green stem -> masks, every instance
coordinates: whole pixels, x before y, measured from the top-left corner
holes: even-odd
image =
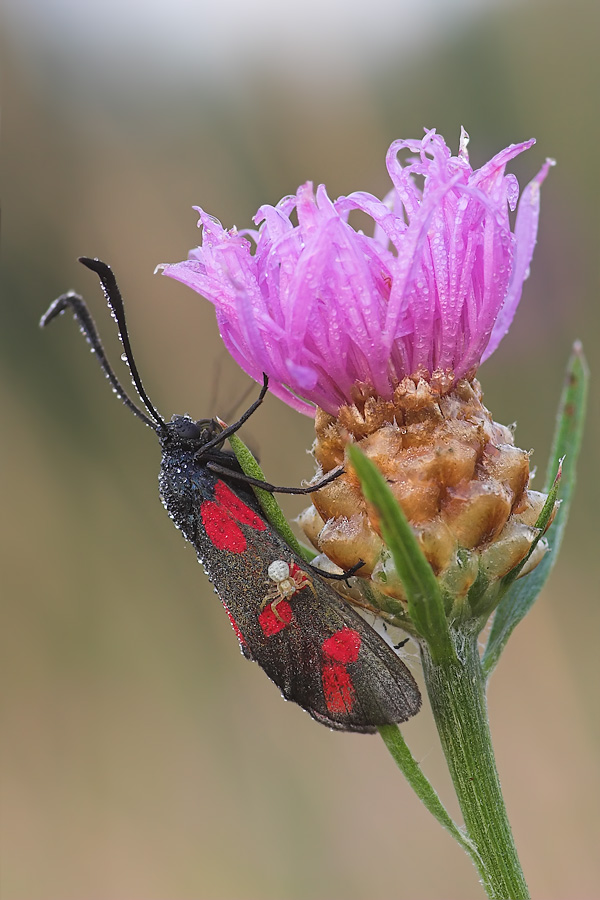
[[[435,721],[462,812],[468,837],[477,850],[476,862],[488,897],[494,900],[528,900],[529,896],[509,824],[496,768],[488,722],[484,678],[479,655],[477,635],[463,628],[451,627],[450,632],[458,659],[442,658],[434,662],[426,646],[422,647],[424,675]]]

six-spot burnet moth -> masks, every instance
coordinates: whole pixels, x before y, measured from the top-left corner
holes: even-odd
[[[194,548],[225,608],[245,656],[257,662],[279,688],[285,698],[296,702],[317,720],[337,730],[373,733],[378,726],[405,721],[418,712],[422,698],[410,671],[386,643],[307,562],[296,555],[267,521],[250,485],[254,484],[266,490],[305,493],[316,488],[284,489],[245,477],[233,455],[221,449],[227,437],[237,431],[262,402],[268,388],[266,378],[259,397],[233,426],[224,427],[216,420],[194,420],[187,416],[175,416],[166,423],[153,406],[143,386],[131,350],[121,295],[110,267],[96,259],[81,258],[82,263],[97,274],[118,327],[132,379],[146,412],[137,407],[124,390],[108,361],[92,318],[82,298],[74,293],[63,294],[50,307],[40,322],[43,327],[66,309],[71,309],[116,394],[136,416],[156,432],[161,446],[162,458],[159,480],[161,498],[171,518]]]

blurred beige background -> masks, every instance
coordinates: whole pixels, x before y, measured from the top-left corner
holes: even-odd
[[[421,136],[423,126],[435,126],[456,149],[461,123],[471,133],[471,161],[478,166],[506,144],[535,136],[539,143],[513,166],[523,186],[549,155],[559,160],[543,188],[541,227],[532,273],[512,332],[480,373],[488,405],[500,422],[518,421],[517,437],[544,472],[564,366],[573,339],[582,338],[595,376],[599,336],[599,5],[592,0],[521,2],[310,2],[296,8],[272,2],[91,2],[8,0],[3,15],[4,105],[2,403],[3,530],[1,900],[388,900],[475,900],[482,895],[469,861],[416,801],[377,738],[332,734],[281,698],[261,671],[240,657],[230,626],[201,569],[165,515],[157,496],[158,447],[151,434],[114,400],[71,320],[40,333],[37,320],[55,295],[74,287],[88,298],[114,360],[120,352],[96,280],[74,261],[81,254],[110,261],[126,298],[135,353],[149,393],[162,413],[223,414],[232,409],[248,382],[223,353],[209,304],[174,282],[152,275],[157,263],[182,259],[198,238],[192,204],[201,204],[228,225],[247,226],[260,203],[275,202],[307,179],[327,184],[331,197],[357,189],[387,191],[384,154],[392,138]],[[578,490],[561,560],[536,608],[516,632],[491,685],[491,719],[509,812],[534,898],[599,898],[598,635],[598,399],[589,418]],[[271,398],[244,431],[273,482],[294,484],[311,474],[312,423]],[[451,808],[456,811],[428,709],[403,729],[411,747]],[[285,510],[294,516],[303,503],[289,500]]]

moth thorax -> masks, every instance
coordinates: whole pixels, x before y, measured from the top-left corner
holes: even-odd
[[[269,566],[267,570],[268,577],[277,584],[281,583],[290,577],[290,569],[289,564],[282,560],[274,560]]]

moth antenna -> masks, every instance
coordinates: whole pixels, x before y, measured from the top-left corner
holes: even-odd
[[[108,379],[113,390],[126,407],[147,425],[157,432],[157,424],[135,405],[121,384],[108,359],[100,338],[97,328],[86,304],[82,297],[74,292],[68,292],[58,297],[50,306],[40,321],[40,327],[45,327],[66,310],[70,309],[79,325],[82,333],[86,339],[98,361],[101,368]]]
[[[166,424],[151,402],[145,390],[135,362],[129,338],[123,302],[119,287],[110,266],[96,258],[79,257],[80,262],[98,275],[102,289],[111,311],[117,323],[119,334],[124,350],[124,360],[129,368],[133,384],[144,406],[161,431],[166,429]]]
[[[81,296],[73,292],[69,292],[60,296],[53,302],[40,321],[40,327],[45,327],[66,310],[70,308],[84,335],[117,396],[131,411],[147,425],[157,431],[157,425],[136,406],[127,394],[118,379],[107,358],[96,327],[88,308]]]

